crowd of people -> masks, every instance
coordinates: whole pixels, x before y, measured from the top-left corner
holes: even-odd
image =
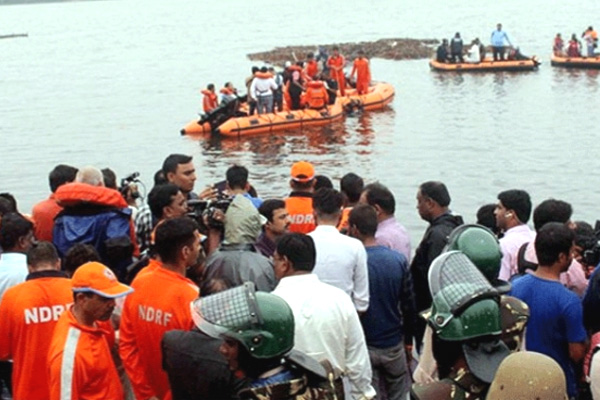
[[[417,214],[429,224],[418,246],[412,246],[392,190],[379,182],[365,183],[359,175],[349,172],[339,181],[339,189],[306,160],[291,164],[289,197],[263,200],[249,180],[249,169],[235,164],[225,171],[224,180],[197,193],[194,161],[189,155],[171,154],[164,160],[145,202],[140,201],[133,175],[122,180],[119,188],[112,170],[58,165],[49,173],[50,195],[27,214],[18,209],[17,200],[7,193],[0,194],[0,380],[13,399],[375,399],[600,399],[600,272],[600,243],[594,229],[584,221],[572,221],[572,206],[563,200],[547,199],[534,207],[526,190],[514,189],[499,192],[496,201],[480,208],[467,224],[451,211],[451,196],[444,182],[426,181],[415,188]]]
[[[583,57],[582,44],[574,32],[568,42],[565,51],[565,44],[560,33],[557,33],[554,39],[553,46],[553,55],[561,57]],[[598,35],[591,25],[581,34],[581,38],[584,40],[586,47],[586,51],[587,57],[596,57],[600,55],[596,50],[598,43]]]
[[[456,32],[453,38],[449,41],[446,39],[442,39],[442,43],[436,48],[436,61],[444,63],[479,63],[486,60],[486,48],[479,38],[473,39],[467,49],[459,32]],[[493,61],[516,60],[528,59],[528,57],[522,55],[518,47],[515,48],[510,41],[508,35],[502,28],[502,24],[498,23],[496,29],[491,33],[490,40],[490,44],[493,56]]]
[[[371,79],[370,66],[363,50],[359,50],[352,64],[352,68],[347,78],[344,71],[347,63],[345,58],[340,52],[338,47],[333,47],[331,56],[322,47],[316,57],[312,52],[307,53],[305,60],[298,60],[294,63],[286,61],[282,72],[276,72],[274,67],[252,67],[251,74],[245,81],[246,96],[239,96],[236,88],[228,81],[220,91],[221,95],[220,101],[213,83],[208,84],[205,90],[200,91],[203,95],[203,113],[210,113],[234,100],[240,100],[248,103],[248,109],[245,115],[262,114],[292,110],[299,110],[305,107],[318,110],[335,103],[338,92],[341,96],[345,96],[345,89],[350,85],[355,88],[358,94],[367,94]]]

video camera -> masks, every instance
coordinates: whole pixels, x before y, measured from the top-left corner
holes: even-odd
[[[140,174],[139,172],[134,172],[129,175],[121,179],[119,191],[125,199],[128,194],[134,199],[140,198],[140,194],[138,190],[138,187],[136,183],[140,182],[139,178]]]
[[[220,210],[225,214],[233,199],[230,197],[222,197],[214,200],[202,200],[198,199],[188,200],[187,204],[189,211],[186,216],[194,219],[199,225],[207,231],[210,228],[224,229],[224,223],[215,219],[215,211]]]

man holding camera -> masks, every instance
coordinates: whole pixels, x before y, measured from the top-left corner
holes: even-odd
[[[214,197],[215,191],[213,187],[206,188],[199,196],[193,192],[194,186],[196,179],[195,169],[191,156],[180,154],[171,154],[163,161],[162,171],[167,182],[176,185],[184,196],[186,200],[192,200],[200,198],[209,198]],[[135,219],[135,227],[137,240],[141,248],[147,248],[151,241],[151,235],[157,221],[153,219],[153,216],[148,203],[139,209]]]

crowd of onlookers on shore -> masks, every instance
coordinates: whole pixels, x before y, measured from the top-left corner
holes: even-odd
[[[154,176],[154,186],[142,200],[136,173],[122,179],[119,186],[112,170],[58,165],[49,173],[50,195],[25,213],[9,193],[0,194],[0,360],[0,380],[13,399],[407,399],[600,399],[600,287],[599,280],[600,244],[594,228],[584,221],[572,221],[573,207],[564,200],[547,199],[533,207],[529,194],[520,188],[500,192],[495,202],[482,206],[467,224],[450,210],[451,198],[446,184],[432,179],[415,188],[417,213],[429,225],[417,247],[411,243],[392,190],[379,182],[365,183],[358,173],[346,173],[337,185],[304,160],[291,164],[289,197],[263,200],[249,179],[249,169],[236,164],[227,169],[223,181],[196,192],[196,172],[192,156],[171,153]]]

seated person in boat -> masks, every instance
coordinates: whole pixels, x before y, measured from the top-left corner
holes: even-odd
[[[568,43],[567,54],[568,57],[581,57],[581,43],[577,38],[576,34],[574,33],[573,33],[571,38]]]
[[[207,113],[213,110],[219,106],[218,98],[215,92],[215,87],[213,83],[208,84],[206,89],[201,91],[203,95],[203,109],[205,113]]]
[[[530,58],[531,57],[524,56],[520,51],[519,47],[515,47],[517,48],[510,48],[509,50],[507,59],[510,61],[514,61],[529,60]]]
[[[438,47],[436,51],[436,60],[439,62],[443,63],[447,63],[449,60],[448,46],[448,42],[447,39],[443,39],[441,44]]]
[[[307,108],[314,109],[318,110],[326,107],[328,103],[329,99],[327,90],[324,85],[323,81],[315,80],[308,82],[306,92],[303,97],[303,103]]]
[[[558,57],[564,56],[564,42],[562,38],[560,33],[557,33],[553,43],[553,54],[556,56],[560,56]]]
[[[480,51],[481,47],[480,48],[481,44],[478,38],[474,39],[467,53],[468,54],[467,61],[469,63],[477,63],[481,62],[481,55]]]
[[[224,86],[220,91],[221,95],[221,104],[237,99],[237,90],[233,85],[231,82],[226,82]]]

